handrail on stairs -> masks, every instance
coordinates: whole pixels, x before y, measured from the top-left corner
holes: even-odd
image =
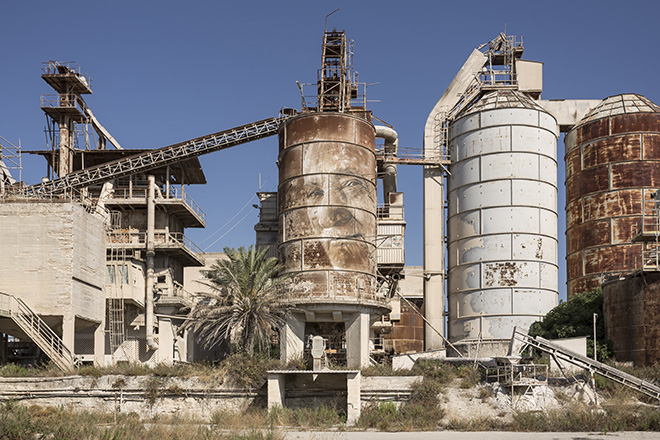
[[[0,314],[11,318],[32,340],[36,344],[45,352],[58,367],[64,371],[72,371],[74,366],[74,356],[58,335],[33,311],[27,305],[23,300],[13,295],[4,292],[0,292]]]

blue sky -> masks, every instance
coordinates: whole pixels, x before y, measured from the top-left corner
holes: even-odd
[[[653,1],[537,1],[513,2],[347,1],[209,2],[189,1],[119,2],[61,1],[3,2],[0,51],[3,57],[0,116],[0,136],[27,149],[45,149],[44,116],[39,107],[39,95],[52,92],[40,77],[41,62],[49,60],[77,61],[93,79],[94,94],[85,99],[99,120],[125,148],[156,148],[278,114],[280,108],[301,106],[296,82],[314,82],[320,62],[320,48],[325,15],[339,8],[327,25],[345,31],[355,42],[355,65],[363,82],[381,84],[368,88],[374,115],[396,127],[402,146],[421,147],[426,116],[473,48],[491,39],[506,28],[508,34],[524,36],[525,58],[544,62],[544,99],[571,98],[597,99],[624,92],[638,92],[660,103],[660,82],[657,78],[660,65],[655,47],[660,35],[657,20],[660,4]],[[240,220],[244,219],[208,251],[253,243],[257,211],[251,207],[261,173],[264,191],[277,189],[276,138],[269,138],[201,158],[209,184],[189,191],[207,213],[207,230],[189,230],[190,237],[204,249]],[[422,265],[422,180],[420,167],[400,167],[399,188],[405,193],[407,229],[406,254],[408,265]],[[23,180],[35,184],[45,173],[45,160],[24,154]],[[560,298],[565,298],[563,186],[559,203],[560,225]],[[562,141],[558,144],[560,181],[564,181]]]

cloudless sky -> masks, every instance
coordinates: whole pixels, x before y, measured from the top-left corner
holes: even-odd
[[[600,99],[619,93],[636,92],[660,104],[659,64],[656,45],[660,36],[660,3],[655,1],[451,1],[187,1],[60,1],[4,1],[1,6],[0,49],[3,61],[0,76],[0,136],[28,150],[45,149],[45,117],[39,106],[39,95],[54,92],[40,77],[42,61],[77,61],[93,79],[93,95],[84,97],[96,116],[124,148],[156,148],[276,115],[282,107],[300,108],[300,95],[295,82],[314,82],[321,57],[320,49],[325,15],[339,8],[328,20],[328,27],[343,30],[356,42],[354,62],[361,82],[380,84],[367,89],[373,114],[398,130],[401,146],[421,147],[424,124],[430,110],[473,49],[506,29],[508,34],[524,36],[525,58],[544,62],[544,99]],[[277,139],[272,137],[200,158],[209,184],[188,189],[207,214],[207,229],[186,232],[197,244],[211,252],[253,243],[257,211],[252,206],[261,173],[263,191],[277,189]],[[405,193],[407,265],[422,265],[422,176],[420,167],[399,166],[399,189]],[[564,189],[560,184],[559,213],[560,298],[565,298]],[[44,158],[23,154],[23,181],[36,184],[47,171]],[[563,141],[558,143],[559,183],[564,182]],[[211,244],[233,226],[233,230],[215,244]]]

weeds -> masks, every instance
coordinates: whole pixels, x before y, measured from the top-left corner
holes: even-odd
[[[443,385],[440,381],[432,379],[414,383],[410,400],[398,407],[393,402],[377,402],[363,409],[357,425],[363,428],[374,428],[385,431],[416,430],[436,429],[444,415],[444,410],[440,408],[439,394],[443,391]]]
[[[298,428],[326,428],[346,423],[346,415],[329,405],[322,404],[314,407],[292,408],[286,408],[279,407],[272,410],[270,416],[273,424],[280,426],[294,426]]]
[[[83,411],[70,411],[59,408],[32,406],[28,407],[12,402],[0,405],[0,438],[10,440],[32,440],[36,438],[45,438],[79,440],[95,439],[112,440],[137,440],[188,439],[195,440],[234,439],[259,439],[278,440],[282,436],[272,429],[268,429],[266,412],[262,411],[258,424],[250,426],[244,423],[236,423],[234,429],[219,429],[215,426],[201,425],[197,422],[179,418],[166,418],[143,421],[135,413],[119,414],[116,423],[112,422],[113,414],[98,413]],[[234,419],[245,422],[244,414],[233,414]]]
[[[244,353],[237,353],[227,357],[221,364],[221,367],[225,369],[228,377],[239,387],[254,388],[258,388],[262,386],[267,378],[267,369],[281,369],[283,366],[281,361],[257,354],[251,356]]]

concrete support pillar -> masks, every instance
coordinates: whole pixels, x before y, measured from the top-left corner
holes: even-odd
[[[285,395],[286,375],[282,374],[274,373],[268,373],[268,378],[267,391],[268,389],[267,406],[269,411],[273,408],[280,407],[284,407],[285,400]]]
[[[154,328],[154,294],[153,289],[154,285],[154,281],[155,233],[155,177],[149,174],[148,179],[149,186],[147,196],[147,223],[146,246],[146,266],[147,272],[145,286],[145,316],[146,338],[147,346],[149,350],[158,350],[158,345],[155,341],[153,332]]]
[[[369,346],[370,314],[365,312],[359,312],[352,317],[347,324],[346,333],[347,368],[360,368],[369,366],[370,360]]]
[[[352,425],[356,423],[360,416],[361,406],[361,376],[360,372],[348,372],[346,376],[347,384],[347,424]]]
[[[424,170],[424,222],[423,226],[424,234],[424,315],[426,319],[424,336],[425,340],[425,350],[432,350],[444,348],[444,341],[438,333],[444,333],[444,311],[445,251],[444,208],[445,201],[444,186],[444,171],[440,168],[426,166]]]
[[[105,367],[105,317],[101,322],[96,328],[94,332],[94,365],[97,367]]]
[[[57,171],[60,178],[64,177],[72,171],[73,139],[70,124],[71,126],[70,117],[65,115],[60,119],[59,126],[60,137],[59,144],[59,167]]]
[[[304,338],[305,322],[291,317],[287,317],[281,333],[280,350],[280,357],[283,362],[287,362],[298,359],[303,356],[304,348]]]
[[[62,319],[62,340],[65,347],[69,349],[71,353],[74,353],[75,339],[75,317],[65,315]]]
[[[172,364],[173,360],[174,342],[174,329],[170,318],[162,318],[158,318],[159,327],[158,342],[158,362],[165,364]]]

